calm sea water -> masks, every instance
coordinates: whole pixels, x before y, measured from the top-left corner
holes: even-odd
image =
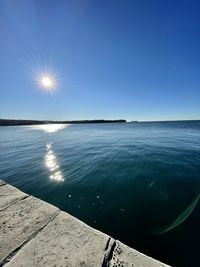
[[[73,125],[55,125],[4,127],[0,127],[0,177],[9,183],[28,193],[44,200],[79,218],[88,224],[100,230],[145,253],[175,266],[199,266],[200,212],[199,194],[200,190],[200,121],[193,122],[184,122],[105,124]]]

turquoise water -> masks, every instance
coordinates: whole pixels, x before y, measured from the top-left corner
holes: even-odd
[[[132,123],[122,124],[56,125],[0,127],[0,177],[9,183],[28,193],[40,198],[59,207],[94,227],[145,253],[175,266],[199,266],[198,258],[200,234],[199,228],[200,218],[200,205],[199,201],[200,185],[200,121],[191,122]]]

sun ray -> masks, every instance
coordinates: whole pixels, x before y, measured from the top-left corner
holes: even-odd
[[[29,64],[27,64],[26,72],[28,77],[32,80],[34,87],[38,87],[42,91],[50,93],[56,90],[60,87],[60,82],[62,78],[62,75],[58,72],[56,72],[52,66],[54,65],[46,59],[44,57],[40,56],[35,57],[34,55],[29,55]]]

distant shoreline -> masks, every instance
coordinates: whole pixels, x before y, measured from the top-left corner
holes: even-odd
[[[102,123],[126,123],[126,120],[122,119],[116,120],[102,120],[104,119],[98,120],[80,120],[64,121],[60,121],[42,120],[27,120],[9,119],[0,119],[0,126],[19,126],[32,125],[49,124],[85,124]]]
[[[92,120],[75,120],[65,121],[45,120],[30,120],[10,119],[0,119],[0,126],[23,126],[34,125],[53,124],[90,124],[109,123],[153,123],[164,123],[183,122],[200,122],[200,119],[188,120],[174,120],[156,121],[126,121],[125,119],[113,120],[106,120],[102,119]]]

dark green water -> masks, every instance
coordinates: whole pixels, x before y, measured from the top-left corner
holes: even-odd
[[[200,219],[200,205],[199,201],[200,185],[200,121],[193,122],[182,122],[144,123],[111,124],[69,125],[65,127],[61,125],[53,126],[0,127],[0,177],[21,190],[40,198],[59,207],[94,227],[151,256],[159,259],[174,266],[199,266],[199,247],[200,233],[199,229]]]

